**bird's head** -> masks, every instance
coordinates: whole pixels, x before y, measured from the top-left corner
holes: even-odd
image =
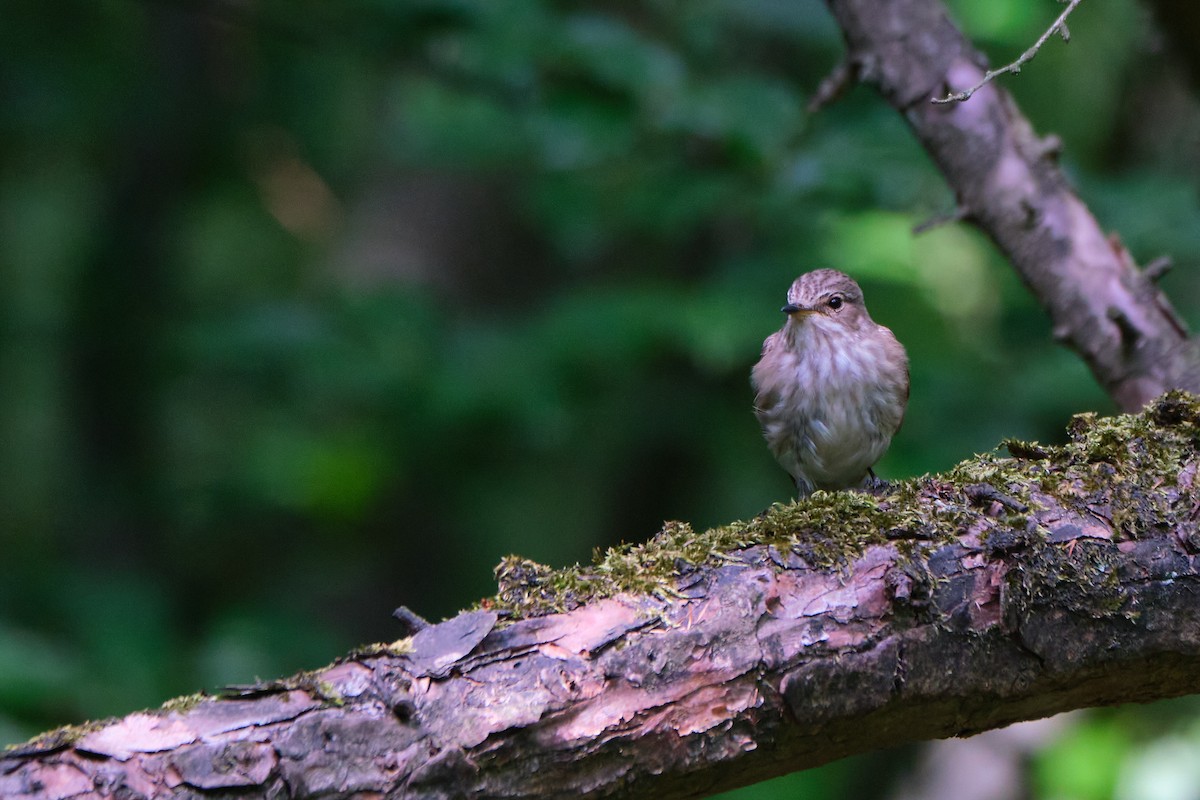
[[[871,321],[864,304],[862,291],[856,282],[846,274],[832,269],[819,269],[802,275],[793,282],[787,294],[787,302],[780,310],[789,316],[789,324],[796,325],[812,322],[823,328],[854,328]]]

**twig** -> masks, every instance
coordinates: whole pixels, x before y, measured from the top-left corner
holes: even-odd
[[[970,210],[964,206],[959,205],[949,212],[936,215],[914,226],[911,231],[913,235],[919,235],[942,225],[963,221],[972,215]]]
[[[858,65],[848,58],[838,64],[821,82],[806,107],[807,113],[814,114],[842,97],[845,93],[858,79]]]
[[[1164,255],[1156,258],[1147,263],[1143,268],[1143,273],[1147,280],[1157,284],[1174,266],[1173,260],[1169,255]]]
[[[1019,73],[1022,66],[1033,58],[1049,38],[1057,32],[1061,33],[1064,43],[1070,40],[1069,30],[1066,26],[1066,19],[1083,0],[1070,0],[1068,5],[1055,21],[1038,39],[1035,43],[1013,62],[994,70],[988,70],[980,81],[965,91],[951,94],[941,98],[932,98],[931,102],[935,104],[945,104],[957,101],[961,102],[967,100],[977,91],[1000,75],[1007,73]]]

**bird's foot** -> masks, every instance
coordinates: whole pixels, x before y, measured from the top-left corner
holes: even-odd
[[[871,469],[859,488],[864,492],[876,496],[883,496],[889,494],[892,490],[892,483],[878,477]]]

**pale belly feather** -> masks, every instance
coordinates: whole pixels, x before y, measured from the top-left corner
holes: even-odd
[[[901,421],[908,376],[902,365],[893,375],[879,367],[887,360],[882,348],[854,336],[835,340],[819,335],[809,337],[804,349],[777,351],[768,371],[755,377],[760,386],[777,394],[778,401],[757,413],[772,452],[801,488],[840,488],[861,484],[873,464],[883,455]]]

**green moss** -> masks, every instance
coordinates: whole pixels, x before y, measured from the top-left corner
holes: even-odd
[[[988,537],[1007,532],[1019,547],[1044,546],[1054,580],[1079,580],[1102,586],[1116,579],[1094,547],[1080,545],[1066,561],[1059,560],[1066,545],[1046,545],[1035,523],[1047,497],[1069,508],[1090,505],[1110,508],[1113,527],[1123,536],[1134,537],[1165,524],[1179,495],[1174,490],[1183,461],[1193,457],[1200,440],[1200,399],[1182,392],[1170,392],[1139,414],[1101,418],[1089,413],[1075,416],[1068,427],[1069,441],[1061,447],[1008,439],[1002,443],[1011,457],[994,452],[975,456],[941,476],[927,476],[895,484],[885,497],[852,491],[818,492],[800,501],[774,505],[754,518],[698,532],[684,522],[669,522],[646,543],[623,545],[595,555],[591,564],[556,569],[512,555],[496,568],[500,592],[482,603],[512,619],[568,610],[596,599],[626,592],[669,598],[694,567],[747,559],[749,548],[768,546],[800,556],[811,568],[842,569],[870,545],[887,541],[898,543],[902,556],[918,561],[932,544],[960,535],[983,516],[988,521],[980,528]],[[1037,585],[1026,588],[1036,596]]]
[[[309,692],[327,706],[331,706],[340,707],[345,705],[345,698],[337,689],[333,684],[326,680],[314,679],[309,684]]]
[[[231,687],[224,693],[217,696],[216,700],[234,699],[273,694],[280,694],[292,691],[303,691],[326,706],[342,706],[346,700],[334,685],[323,678],[324,669],[303,671],[287,677],[240,687]],[[334,663],[344,663],[346,657]]]
[[[1021,559],[1027,569],[1009,571],[1010,598],[1022,604],[1032,606],[1047,604],[1093,617],[1106,617],[1125,613],[1127,598],[1119,580],[1115,550],[1107,542],[1081,539],[1068,546],[1036,544]]]
[[[269,683],[269,691],[285,692],[297,690],[305,692],[326,706],[340,707],[345,704],[345,699],[333,684],[322,678],[323,670],[313,670],[300,672],[292,676]]]
[[[1058,448],[1049,447],[1034,441],[1032,442],[1009,438],[1001,441],[1000,447],[1005,448],[1015,458],[1026,460],[1037,460],[1053,458]]]
[[[169,712],[186,713],[206,700],[211,699],[205,692],[198,692],[168,700],[161,705],[161,710]]]
[[[880,498],[860,492],[817,492],[801,501],[774,505],[754,518],[699,532],[682,522],[667,522],[661,531],[643,544],[625,544],[594,556],[593,563],[558,570],[515,556],[504,559],[496,570],[500,593],[483,604],[518,618],[568,610],[597,599],[625,592],[666,597],[674,595],[680,578],[696,566],[743,560],[747,548],[771,545],[781,552],[794,552],[814,568],[839,568],[847,565],[870,545],[908,534],[929,538],[925,533],[913,531],[928,526],[928,517],[908,507],[917,490],[906,483],[898,485],[889,496]]]
[[[75,725],[62,726],[39,734],[26,742],[7,745],[3,751],[8,752],[18,750],[28,752],[38,752],[55,750],[70,746],[92,732],[102,729],[112,722],[113,718],[91,721]]]
[[[1076,416],[1068,429],[1072,440],[1064,449],[1065,457],[1056,496],[1104,506],[1106,497],[1111,498],[1109,516],[1115,530],[1123,537],[1134,538],[1163,528],[1174,514],[1172,508],[1179,498],[1177,489],[1180,470],[1188,460],[1194,459],[1200,436],[1200,399],[1183,392],[1174,391],[1161,396],[1140,415],[1125,415],[1101,419],[1092,414]]]
[[[351,659],[380,656],[398,656],[408,654],[412,649],[412,637],[408,636],[391,642],[383,642],[367,644],[357,647],[346,656]]]

